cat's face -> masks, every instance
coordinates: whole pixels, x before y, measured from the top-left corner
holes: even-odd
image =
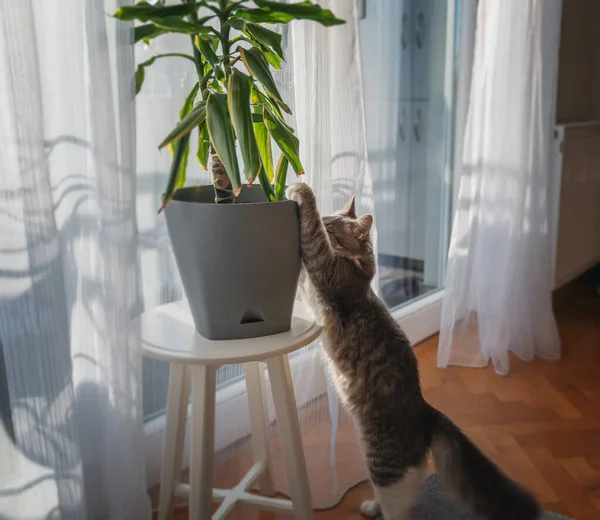
[[[355,206],[354,197],[344,209],[329,216],[324,216],[322,219],[329,236],[331,245],[340,255],[359,262],[363,264],[370,263],[374,260],[369,234],[372,226],[373,220],[372,216],[367,214],[357,217],[355,211]]]

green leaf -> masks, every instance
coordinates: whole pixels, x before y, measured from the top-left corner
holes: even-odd
[[[216,15],[212,14],[213,15],[208,15],[198,19],[194,22],[199,25],[203,25],[208,21],[214,18],[215,18]]]
[[[204,40],[210,44],[212,49],[216,52],[217,49],[220,42],[220,39],[218,35],[218,31],[216,34],[212,32],[206,33],[202,32],[204,33],[199,34],[197,38]]]
[[[282,59],[276,53],[265,48],[257,44],[262,51],[269,65],[273,67],[278,70],[281,70],[281,65]]]
[[[199,83],[197,82],[186,97],[183,105],[179,112],[180,119],[182,119],[191,112],[194,106],[194,102],[198,92],[199,88]],[[168,143],[170,152],[174,155],[175,147],[174,140]]]
[[[157,59],[168,57],[178,57],[186,59],[191,61],[195,63],[193,56],[185,53],[166,53],[162,54],[156,55],[152,57],[139,65],[145,67],[152,65]]]
[[[239,19],[233,18],[227,22],[235,29],[243,32],[250,42],[260,47],[262,51],[273,49],[278,56],[282,59],[284,59],[282,47],[281,48],[282,35],[263,26],[250,22]]]
[[[220,83],[215,79],[209,81],[207,85],[209,88],[217,92],[221,92],[224,90],[223,89]]]
[[[190,138],[190,134],[188,134],[183,140],[185,139],[185,147],[183,151],[183,154],[176,181],[175,191],[181,188],[185,185],[186,177],[187,165],[190,148],[189,144]]]
[[[256,40],[249,36],[245,35],[234,38],[236,42],[240,41],[244,41],[257,48],[262,51],[269,65],[273,66],[276,70],[281,70],[281,62],[284,60],[268,47],[262,44]]]
[[[141,65],[136,69],[135,78],[135,95],[137,95],[141,90],[145,77],[145,67]]]
[[[235,196],[237,196],[241,190],[241,181],[239,168],[236,154],[234,132],[228,116],[227,101],[227,96],[224,94],[211,93],[206,102],[206,118],[210,140],[212,145],[223,164],[231,181]]]
[[[165,26],[169,25],[169,17],[166,22],[158,18],[158,24],[150,23],[134,27],[134,42],[136,43],[142,41],[147,44],[153,39],[164,34],[172,32],[181,32],[175,29],[170,30],[159,27],[158,25]],[[201,26],[209,20],[215,17],[215,15],[209,15],[211,16],[206,16],[194,22],[195,30],[194,28],[195,33],[200,33],[208,35],[209,28],[201,28]],[[187,25],[184,32],[188,33],[187,29],[192,29]]]
[[[316,21],[325,26],[331,26],[345,23],[345,21],[337,18],[330,10],[323,9],[319,6],[309,1],[288,4],[284,3],[262,0],[258,0],[254,3],[260,7],[257,9],[250,9],[243,7],[239,8],[236,12],[236,16],[255,22],[262,23],[288,23],[293,20],[303,19]]]
[[[254,122],[254,131],[261,159],[268,178],[272,182],[274,177],[273,160],[272,155],[271,138],[264,123],[262,114],[253,114],[253,121],[255,116],[260,116],[260,122]]]
[[[227,24],[231,26],[232,28],[237,30],[239,31],[243,31],[246,23],[248,23],[246,21],[233,17],[227,21]]]
[[[135,5],[118,7],[113,16],[122,21],[128,21],[137,20],[145,22],[158,18],[173,17],[183,17],[197,12],[198,8],[205,2],[191,3],[180,5],[174,5],[166,6],[158,4],[153,5],[147,2],[139,2]]]
[[[261,158],[258,147],[253,127],[253,120],[250,106],[251,94],[251,81],[250,77],[236,69],[232,69],[228,82],[228,91],[227,95],[229,112],[232,120],[233,126],[239,142],[244,164],[244,174],[250,185],[254,180],[262,168]]]
[[[247,22],[245,24],[244,31],[247,35],[261,44],[270,48],[273,49],[278,56],[283,59],[283,51],[281,46],[282,36],[283,35],[254,23]]]
[[[205,121],[198,128],[198,143],[197,158],[203,169],[208,171],[208,162],[210,145],[210,141],[207,126]]]
[[[275,102],[269,98],[264,94],[254,85],[252,92],[252,104],[257,105],[268,106],[281,121],[284,121],[283,116],[279,107]]]
[[[196,36],[195,43],[198,48],[203,56],[210,65],[214,68],[220,62],[218,57],[212,48],[209,42]]]
[[[275,100],[266,95],[259,90],[254,84],[252,94],[252,101],[255,106],[268,107],[271,111],[279,120],[283,125],[287,127],[289,131],[293,134],[295,134],[295,130],[290,126],[286,122]]]
[[[150,40],[166,32],[156,26],[153,24],[149,23],[142,25],[134,27],[134,42],[136,43],[143,40],[147,45],[150,41]]]
[[[287,173],[289,162],[286,156],[282,154],[279,160],[277,165],[277,169],[275,179],[275,192],[276,200],[279,201],[283,200],[285,196],[285,190],[287,177]]]
[[[264,55],[266,60],[269,65],[273,66],[276,70],[281,70],[281,62],[283,61],[281,57],[277,55],[274,51],[252,38],[248,36],[243,37],[243,41],[247,42],[251,45],[261,50]]]
[[[283,101],[269,69],[268,63],[264,55],[258,48],[253,47],[250,49],[239,48],[241,58],[249,73],[260,82],[265,89],[270,95],[285,112],[291,113],[290,109]]]
[[[262,189],[270,202],[276,201],[276,196],[272,186],[264,169],[262,169],[259,174],[259,181]]]
[[[193,35],[200,33],[209,33],[213,30],[209,27],[183,20],[177,17],[167,17],[163,18],[159,18],[151,19],[150,22],[158,28],[164,31],[175,32]]]
[[[159,212],[169,203],[175,191],[184,186],[186,179],[187,162],[190,148],[189,144],[190,138],[190,133],[185,135],[174,144],[171,141],[173,156],[167,188],[163,197],[163,203]],[[196,83],[186,98],[180,112],[180,117],[184,118],[193,110],[194,102],[199,90],[199,83]]]
[[[194,58],[190,55],[183,53],[167,53],[163,54],[157,55],[140,64],[139,64],[136,70],[135,77],[135,88],[136,86],[135,94],[137,95],[141,90],[145,77],[145,68],[153,64],[156,60],[160,58],[171,57],[179,57],[184,58],[190,60],[195,63]]]
[[[169,177],[166,190],[163,196],[163,202],[158,212],[160,213],[169,203],[178,187],[181,187],[185,181],[185,170],[187,162],[187,154],[189,151],[189,134],[178,140],[175,146]],[[183,176],[183,181],[182,183],[181,176]]]
[[[193,109],[195,100],[200,86],[197,81],[194,86],[186,98],[182,107],[180,110],[180,118],[184,118]]]
[[[277,13],[258,8],[240,8],[235,13],[237,17],[250,21],[261,23],[269,23],[273,24],[282,23],[288,23],[295,19],[291,16],[283,13]]]
[[[163,140],[159,146],[159,149],[162,148],[172,142],[180,139],[184,136],[189,134],[193,128],[200,125],[205,120],[207,111],[205,101],[199,101],[188,114],[179,121],[175,127]]]
[[[211,46],[210,42],[202,38],[196,37],[195,39],[195,43],[198,49],[207,62],[209,63],[215,74],[215,78],[218,80],[223,80],[225,76],[221,68],[219,63],[219,59],[217,55]]]
[[[298,175],[302,175],[304,170],[299,157],[299,143],[296,137],[285,124],[278,119],[269,109],[265,107],[264,112],[264,122],[271,136],[288,159],[294,170]]]

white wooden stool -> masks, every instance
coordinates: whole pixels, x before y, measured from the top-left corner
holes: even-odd
[[[172,516],[174,496],[189,496],[189,520],[206,520],[211,518],[213,501],[222,503],[212,518],[223,519],[238,501],[263,509],[293,513],[296,519],[305,520],[314,518],[288,357],[289,353],[309,344],[319,336],[321,328],[312,321],[294,316],[290,332],[270,336],[243,340],[213,341],[206,339],[196,332],[187,302],[181,301],[161,306],[142,314],[139,320],[143,355],[170,363],[170,375],[167,408],[166,433],[159,502],[159,520],[166,520]],[[220,365],[244,362],[255,464],[235,488],[226,490],[213,489],[213,453],[214,449],[216,372]],[[265,396],[264,368],[258,362],[265,362],[268,369],[292,501],[273,498],[274,492],[268,435],[268,420]],[[190,386],[191,390],[191,422],[190,485],[180,482]],[[247,493],[251,486],[257,481],[262,495]]]

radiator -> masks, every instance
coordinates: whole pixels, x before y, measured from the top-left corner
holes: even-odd
[[[551,202],[552,225],[554,234],[555,255],[554,264],[554,283],[557,288],[569,282],[600,262],[600,121],[577,123],[556,126],[555,139],[554,170],[551,188],[553,195]]]

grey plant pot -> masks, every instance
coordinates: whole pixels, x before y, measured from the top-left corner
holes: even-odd
[[[214,204],[214,189],[210,185],[179,189],[165,210],[167,225],[180,274],[197,331],[210,340],[241,339],[275,334],[290,330],[292,313],[301,264],[298,208],[294,201],[268,202],[260,186],[244,187],[235,204]]]

